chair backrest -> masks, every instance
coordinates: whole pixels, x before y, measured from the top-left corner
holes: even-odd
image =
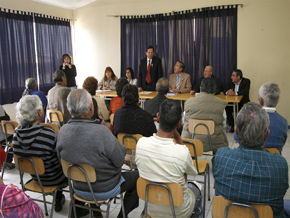
[[[62,126],[63,120],[63,116],[62,112],[57,110],[53,110],[49,109],[48,111],[47,109],[47,116],[49,121],[52,122],[58,122],[60,126]]]
[[[15,154],[14,155],[15,167],[20,171],[26,173],[32,174],[36,174],[33,164],[33,162],[39,175],[43,175],[45,173],[45,169],[44,164],[42,159],[38,157],[25,157],[19,156]],[[21,171],[19,165],[19,163],[21,166]]]
[[[50,123],[43,123],[43,126],[49,128],[53,129],[56,133],[59,133],[59,129],[58,125]]]
[[[146,186],[148,186],[148,202],[158,204],[171,206],[170,201],[168,190],[164,187],[158,186],[160,185],[167,186],[170,190],[174,206],[181,206],[183,203],[183,191],[181,185],[178,183],[159,183],[151,182],[141,177],[139,177],[137,181],[137,190],[139,198],[145,201],[146,195]]]
[[[196,139],[184,139],[186,138],[182,139],[184,144],[185,145],[187,146],[190,152],[190,155],[193,157],[201,157],[203,154],[203,144],[200,140]]]
[[[280,154],[281,154],[279,150],[276,148],[264,148],[264,150],[266,150],[273,154],[277,153]]]
[[[14,130],[19,124],[15,121],[8,121],[2,120],[1,122],[1,126],[4,133],[7,134],[14,134]]]
[[[212,212],[213,218],[227,218],[225,217],[232,218],[251,218],[256,217],[255,213],[255,209],[257,213],[259,218],[273,218],[273,213],[272,208],[268,205],[252,205],[237,203],[226,199],[221,196],[217,196],[213,199],[212,206]],[[227,212],[227,216],[225,216],[226,214],[226,210]]]
[[[190,133],[193,133],[194,126],[195,128],[195,134],[208,134],[207,128],[203,125],[200,124],[202,123],[208,126],[210,135],[212,135],[214,132],[215,124],[213,120],[207,120],[193,119],[189,119],[188,125],[188,129]]]
[[[96,173],[95,169],[91,166],[87,164],[73,164],[61,159],[61,163],[63,171],[65,176],[68,177],[68,168],[70,171],[70,177],[71,179],[76,181],[87,182],[86,178],[83,172],[77,167],[81,167],[86,173],[88,177],[90,183],[95,182],[97,179]]]
[[[117,136],[118,139],[120,143],[121,143],[126,146],[127,149],[132,149],[136,150],[136,146],[139,139],[143,137],[141,134],[131,134],[123,133],[119,133]]]
[[[116,114],[111,114],[110,117],[110,124],[113,125],[114,119],[114,115]]]

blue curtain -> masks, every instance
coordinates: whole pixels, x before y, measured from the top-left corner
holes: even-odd
[[[126,68],[131,66],[134,71],[135,78],[138,78],[139,65],[140,59],[146,57],[146,48],[148,45],[152,45],[155,47],[156,43],[156,18],[154,15],[150,16],[140,17],[132,17],[134,18],[125,17],[121,19],[121,76],[124,77],[126,76]],[[158,50],[155,48],[155,55],[158,54]]]
[[[36,73],[36,65],[35,50],[33,32],[33,16],[23,12],[16,12],[8,10],[4,12],[0,10],[0,79],[0,105],[19,101],[20,98],[25,87],[25,80],[30,77],[35,77]]]
[[[196,11],[195,16],[196,38],[195,42],[196,44],[196,51],[195,60],[196,64],[195,73],[196,71],[195,81],[203,75],[203,70],[206,65],[213,65],[213,74],[219,78],[221,82],[225,87],[231,79],[231,74],[233,70],[237,68],[237,7],[228,6],[227,8],[223,7],[209,8],[204,8],[199,11]]]
[[[51,87],[54,86],[52,76],[55,71],[59,69],[59,67],[62,63],[62,55],[67,53],[72,55],[72,44],[70,23],[69,20],[61,20],[49,17],[44,17],[41,15],[35,15],[36,37],[38,60],[39,80],[39,84],[40,90],[46,94]]]
[[[206,8],[190,11],[176,12],[172,15],[162,14],[148,16],[142,20],[146,25],[141,25],[139,19],[135,17],[121,19],[121,60],[122,76],[125,76],[125,70],[127,66],[133,66],[135,71],[135,78],[138,73],[138,68],[141,58],[145,57],[144,51],[146,46],[150,44],[155,47],[155,55],[161,58],[164,75],[167,79],[173,72],[173,68],[177,60],[184,62],[185,66],[185,71],[191,75],[192,82],[193,86],[202,75],[205,65],[212,65],[214,69],[214,73],[220,80],[222,84],[226,84],[230,79],[232,71],[236,68],[237,62],[237,10],[236,6],[228,6],[226,7]]]

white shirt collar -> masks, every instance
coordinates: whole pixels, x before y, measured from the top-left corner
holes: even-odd
[[[267,111],[265,112],[275,113],[276,112],[276,108],[272,107],[263,107],[265,106],[261,107],[265,110]]]

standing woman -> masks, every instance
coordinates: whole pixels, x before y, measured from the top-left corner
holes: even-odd
[[[129,83],[129,84],[137,86],[137,80],[134,76],[134,72],[132,68],[130,67],[129,66],[126,70],[126,76]]]
[[[59,70],[63,70],[66,76],[67,82],[67,87],[71,89],[72,90],[77,89],[75,78],[77,75],[76,69],[75,65],[72,64],[72,58],[70,54],[63,54],[62,59],[62,65],[60,65]]]
[[[99,85],[98,89],[103,90],[114,90],[116,89],[115,85],[118,79],[114,73],[111,67],[106,67],[103,79],[101,81],[99,84]]]

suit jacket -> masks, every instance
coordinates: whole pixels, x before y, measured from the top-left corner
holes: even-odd
[[[70,120],[71,116],[67,108],[67,97],[71,91],[69,88],[59,84],[56,84],[55,86],[48,91],[48,97],[47,95],[48,103],[47,109],[56,110],[58,110],[62,112],[63,116],[63,124],[65,124]],[[48,121],[48,119],[45,120]]]
[[[242,78],[241,82],[239,86],[238,95],[243,95],[243,97],[239,105],[239,109],[240,108],[245,104],[250,101],[249,97],[250,83],[251,83],[249,79],[245,78]],[[225,89],[225,93],[230,89],[235,89],[235,84],[232,82],[231,81],[228,85],[226,91]]]
[[[223,115],[226,104],[224,101],[217,97],[212,94],[202,92],[202,93],[193,98],[189,98],[185,103],[185,108],[186,116],[181,136],[183,138],[191,138],[192,134],[188,131],[188,123],[189,119],[213,120],[215,124],[214,134],[211,137],[213,151],[216,152],[218,148],[228,146],[228,140],[222,127],[223,119]],[[194,138],[201,140],[204,145],[204,151],[209,151],[210,149],[207,135],[203,135],[197,134]]]
[[[147,72],[147,57],[142,59],[141,60],[139,67],[138,86],[139,87],[143,87],[141,88],[145,91],[155,91],[156,89],[156,84],[159,78],[160,78],[164,75],[163,74],[161,63],[161,59],[157,57],[154,56],[152,59],[151,67],[150,72],[151,80],[150,84],[147,84],[146,80]]]
[[[148,112],[154,117],[158,116],[157,115],[157,112],[159,112],[159,108],[163,101],[167,99],[167,97],[163,94],[159,94],[158,92],[157,96],[152,99],[148,100],[145,101],[144,106],[144,110]]]
[[[212,75],[211,78],[214,79],[214,80],[216,84],[216,90],[215,94],[217,95],[218,93],[219,95],[221,91],[222,93],[222,86],[219,79],[216,76]],[[197,94],[198,92],[199,94],[200,90],[201,83],[204,78],[205,77],[201,77],[198,81],[194,87],[193,91],[194,90]]]
[[[190,75],[186,73],[182,73],[181,75],[180,82],[180,87],[179,89],[181,92],[182,93],[190,92],[192,84],[191,86],[191,84]],[[171,74],[170,77],[169,83],[170,89],[174,89],[178,88],[176,86],[176,74]]]

